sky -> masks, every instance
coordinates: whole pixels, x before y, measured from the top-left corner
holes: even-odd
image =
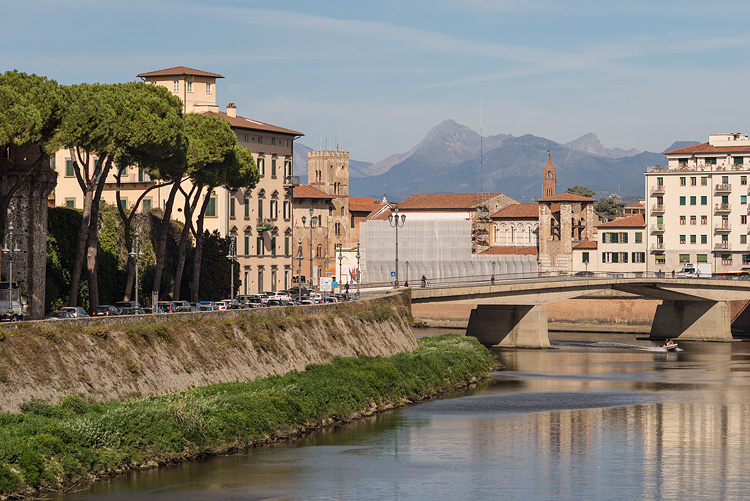
[[[301,0],[277,1],[229,0],[1,0],[0,71],[16,70],[47,76],[61,84],[135,82],[137,74],[181,65],[224,75],[217,83],[217,103],[223,112],[230,101],[237,105],[237,114],[304,133],[299,142],[315,149],[340,147],[356,160],[376,162],[392,154],[409,151],[434,126],[449,118],[487,136],[502,133],[517,136],[532,134],[564,144],[592,131],[606,147],[661,152],[677,140],[707,141],[709,133],[748,132],[750,57],[750,3],[679,0],[588,1],[584,0]]]

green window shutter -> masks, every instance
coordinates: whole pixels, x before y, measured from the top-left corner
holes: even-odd
[[[263,217],[263,202],[260,198],[258,201],[258,218],[262,219]]]
[[[235,211],[236,199],[233,197],[231,197],[230,200],[230,216],[231,218],[235,218]]]
[[[707,196],[701,196],[701,205],[705,206],[706,204],[707,206]]]
[[[679,199],[679,205],[683,206],[686,205],[686,197],[684,196],[680,196]]]
[[[275,178],[276,176],[276,170],[277,160],[272,158],[271,173],[272,178]]]
[[[245,219],[248,219],[250,217],[249,200],[247,199],[245,199],[244,204],[244,215]]]
[[[636,232],[635,235],[635,243],[642,243],[642,233],[640,232]]]
[[[272,238],[271,239],[271,253],[274,258],[276,255],[276,238],[274,237]]]
[[[290,254],[290,240],[288,236],[286,236],[285,239],[285,250],[284,252],[285,256],[289,256]]]
[[[245,255],[249,255],[250,253],[250,240],[249,236],[245,236],[244,239],[244,253]]]
[[[71,177],[75,176],[75,172],[74,163],[72,160],[66,160],[66,177]]]
[[[205,214],[203,214],[207,217],[215,217],[216,215],[216,199],[213,197],[211,197],[206,207]]]

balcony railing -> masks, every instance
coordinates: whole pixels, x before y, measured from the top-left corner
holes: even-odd
[[[651,212],[656,213],[662,212],[661,213],[665,212],[665,206],[662,204],[653,204],[651,208]]]
[[[716,184],[715,187],[715,192],[731,192],[731,184],[729,183],[722,183],[720,184]]]
[[[715,231],[723,233],[724,232],[731,232],[731,225],[728,223],[720,223],[715,226]]]
[[[298,176],[285,176],[284,179],[284,186],[286,187],[290,187],[299,186],[300,184],[300,177]]]
[[[271,231],[275,228],[274,221],[269,218],[257,218],[256,231],[262,232],[263,231]]]
[[[665,189],[664,185],[658,185],[653,187],[652,186],[650,193],[652,196],[658,194],[663,194],[665,193]]]
[[[715,250],[731,250],[731,243],[728,241],[721,241],[723,242],[716,243],[714,247]]]
[[[731,204],[727,203],[725,204],[716,204],[715,207],[715,211],[718,212],[731,212]]]
[[[651,244],[651,250],[654,251],[663,250],[665,249],[665,245],[664,242],[658,242]]]
[[[651,225],[651,232],[653,233],[664,232],[665,230],[664,226],[662,223],[661,225],[657,224],[658,225]]]

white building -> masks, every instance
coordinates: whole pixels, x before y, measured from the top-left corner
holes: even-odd
[[[649,167],[646,175],[646,223],[648,227],[648,270],[652,272],[661,270],[667,272],[681,268],[681,264],[687,262],[700,262],[711,263],[713,273],[736,271],[750,267],[750,249],[747,242],[748,234],[748,177],[750,173],[750,140],[746,134],[710,134],[709,142],[665,152],[669,165]]]

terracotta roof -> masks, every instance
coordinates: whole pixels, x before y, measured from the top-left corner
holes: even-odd
[[[597,201],[595,199],[565,192],[562,193],[542,198],[536,200],[536,202],[558,202],[562,203],[567,202],[590,202],[594,203]]]
[[[473,193],[451,193],[449,194],[415,194],[410,196],[398,204],[398,208],[406,210],[423,209],[447,210],[454,209],[473,210],[482,197],[488,200],[503,194],[501,193],[487,193],[483,194]]]
[[[510,205],[499,211],[491,216],[493,218],[532,218],[537,219],[539,215],[539,204],[526,204],[520,203]]]
[[[573,246],[573,249],[597,249],[598,245],[599,244],[595,241],[581,241]]]
[[[492,247],[482,253],[484,255],[538,255],[538,251],[537,247],[533,246],[529,246],[523,247],[506,246],[504,247]]]
[[[719,147],[713,146],[707,142],[700,144],[664,152],[665,155],[671,155],[690,154],[703,153],[707,154],[714,153],[750,153],[750,145],[724,146]]]
[[[184,75],[203,76],[218,78],[224,78],[223,76],[215,73],[212,73],[183,66],[178,66],[176,67],[160,70],[138,74],[137,77],[164,76],[180,76]]]
[[[256,130],[301,136],[305,135],[300,132],[268,124],[258,121],[239,116],[232,117],[223,112],[209,112],[204,112],[204,115],[210,115],[220,117],[226,119],[230,124],[230,126],[245,129]]]
[[[639,227],[645,227],[645,222],[643,214],[635,214],[637,215],[628,216],[624,217],[608,222],[596,225],[597,228],[608,228],[612,227],[616,228]]]
[[[297,198],[302,199],[302,198],[313,199],[333,199],[334,197],[312,187],[308,185],[301,185],[293,187],[293,192],[292,194],[293,198]]]
[[[371,212],[383,206],[383,202],[381,200],[369,197],[349,197],[349,212]]]
[[[625,207],[626,208],[645,208],[644,203],[640,202],[638,202]]]

